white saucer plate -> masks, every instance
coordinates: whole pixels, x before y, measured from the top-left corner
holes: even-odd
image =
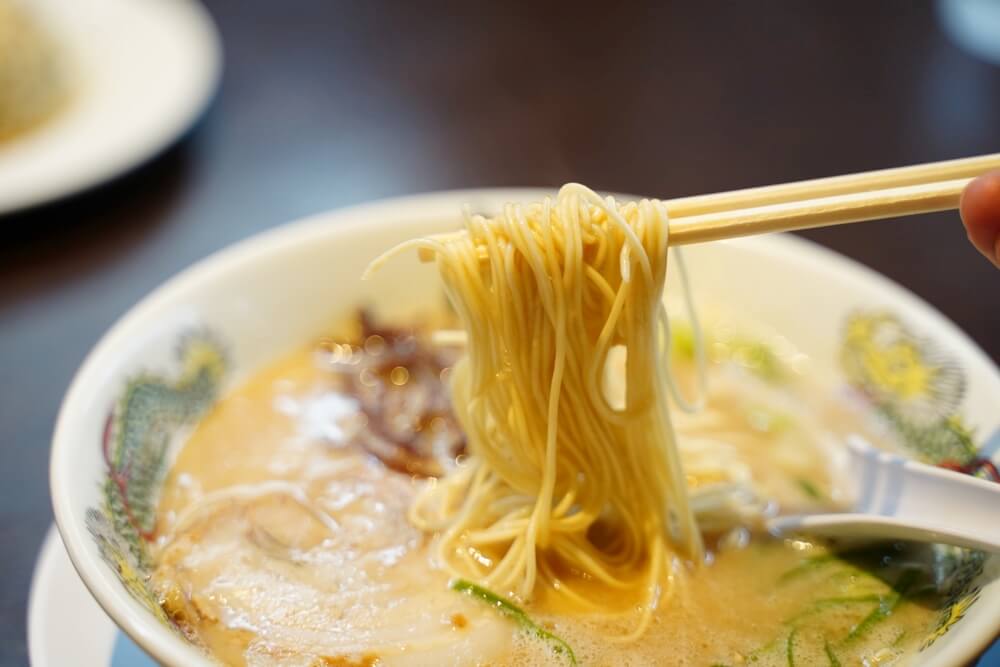
[[[32,582],[28,614],[28,645],[30,662],[33,667],[65,667],[85,664],[89,667],[156,667],[156,662],[149,657],[115,626],[96,602],[78,576],[67,554],[57,531],[53,525],[49,530],[37,560]]]

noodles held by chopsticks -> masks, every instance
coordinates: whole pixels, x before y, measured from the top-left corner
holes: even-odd
[[[667,320],[662,298],[668,259],[668,215],[662,201],[646,200],[619,205],[578,184],[568,184],[554,198],[526,206],[509,203],[498,217],[467,216],[464,231],[406,242],[375,261],[369,271],[407,247],[434,254],[445,290],[467,334],[466,354],[450,375],[453,408],[468,438],[468,457],[455,472],[424,488],[410,509],[411,523],[427,532],[437,532],[436,557],[451,573],[529,600],[539,584],[581,603],[597,604],[569,581],[568,573],[580,573],[610,588],[634,591],[645,600],[639,624],[625,639],[637,638],[647,627],[665,581],[672,581],[674,554],[698,563],[705,552],[691,504],[667,405],[671,392],[682,407],[691,407],[673,387],[670,372]],[[613,406],[603,386],[610,354],[616,346],[625,349],[623,405]]]

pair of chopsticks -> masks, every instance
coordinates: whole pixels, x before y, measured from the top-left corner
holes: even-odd
[[[668,200],[665,204],[670,216],[670,245],[682,245],[776,231],[788,231],[954,209],[958,207],[962,191],[973,178],[1000,166],[1000,153],[994,154],[862,173]]]
[[[674,199],[665,202],[669,215],[669,244],[683,245],[769,232],[788,231],[954,209],[958,207],[962,191],[969,182],[979,175],[1000,167],[1000,153],[988,155],[754,188]],[[467,337],[464,331],[443,330],[434,333],[433,340],[438,345],[464,345]],[[433,261],[433,253],[421,252],[421,261]]]
[[[1000,166],[1000,153],[988,155],[754,188],[668,200],[664,202],[669,215],[669,245],[684,245],[770,232],[789,231],[948,210],[958,208],[963,189],[974,178]],[[418,253],[422,262],[433,261],[433,252],[422,248]]]

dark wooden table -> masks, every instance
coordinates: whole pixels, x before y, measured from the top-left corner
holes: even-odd
[[[48,447],[54,419],[66,385],[87,351],[115,319],[161,281],[205,255],[236,240],[303,215],[378,197],[449,188],[558,184],[575,179],[597,188],[669,197],[1000,151],[1000,68],[978,62],[952,45],[937,26],[933,5],[909,0],[803,2],[695,2],[663,5],[595,3],[592,7],[350,2],[292,0],[214,0],[208,4],[219,22],[226,49],[226,70],[220,94],[208,114],[185,140],[151,165],[97,192],[0,222],[0,564],[0,665],[26,664],[25,613],[32,563],[51,517],[47,479]],[[956,215],[944,214],[807,233],[809,237],[877,269],[917,293],[961,325],[996,360],[1000,355],[1000,274],[969,247]]]

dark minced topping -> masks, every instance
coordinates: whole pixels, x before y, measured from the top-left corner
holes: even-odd
[[[425,477],[438,477],[444,474],[465,451],[465,437],[451,409],[447,381],[447,371],[457,358],[457,351],[433,346],[410,329],[388,327],[377,323],[368,311],[362,310],[358,316],[359,338],[346,342],[327,340],[321,343],[324,365],[344,382],[345,389],[356,398],[367,423],[356,436],[357,443],[391,469],[407,474]]]

